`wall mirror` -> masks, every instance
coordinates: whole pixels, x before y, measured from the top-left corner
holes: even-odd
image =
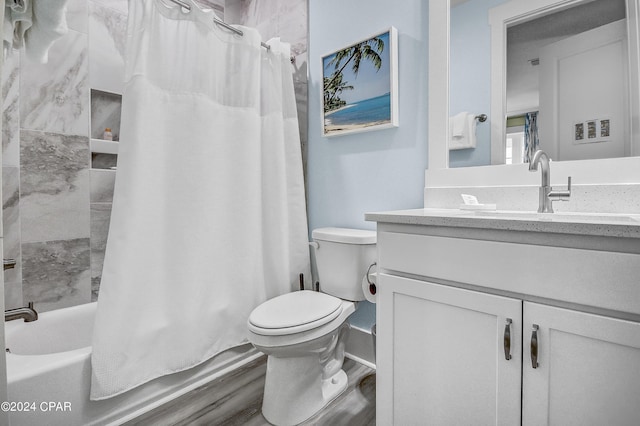
[[[538,148],[544,149],[554,161],[582,160],[640,156],[640,86],[638,76],[638,0],[450,0],[449,5],[449,94],[448,117],[454,117],[465,111],[473,117],[485,114],[490,118],[485,122],[475,121],[475,148],[455,150],[439,149],[439,154],[430,150],[430,166],[457,167],[509,164],[527,162],[527,152]],[[451,123],[442,131],[447,142],[453,137]],[[440,159],[431,158],[435,153]]]

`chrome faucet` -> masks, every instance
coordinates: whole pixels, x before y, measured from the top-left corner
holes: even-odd
[[[568,177],[568,185],[566,190],[554,190],[550,185],[550,160],[546,153],[541,150],[537,150],[529,163],[529,171],[534,172],[538,170],[538,164],[541,164],[541,171],[542,179],[541,186],[539,189],[539,202],[538,213],[553,213],[552,202],[555,201],[568,201],[571,194],[571,176]]]
[[[24,319],[24,322],[30,322],[38,320],[38,313],[35,311],[33,302],[29,302],[28,306],[7,310],[5,312],[5,322],[21,318]]]

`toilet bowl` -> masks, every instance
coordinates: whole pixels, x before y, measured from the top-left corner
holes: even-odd
[[[364,299],[361,287],[361,281],[369,265],[375,261],[375,232],[340,228],[323,228],[313,231],[312,236],[316,244],[316,259],[321,292],[305,290],[285,294],[269,300],[254,309],[248,320],[248,340],[259,350],[268,355],[262,412],[267,421],[276,425],[296,425],[310,418],[346,390],[348,380],[343,368],[345,342],[350,328],[347,319],[355,310],[358,301]]]

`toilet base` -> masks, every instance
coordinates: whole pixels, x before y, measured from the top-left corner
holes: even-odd
[[[323,381],[322,390],[323,388],[323,395],[326,401],[325,405],[321,409],[332,401],[345,391],[348,386],[348,378],[346,372],[343,370],[339,370],[331,379],[327,379]]]
[[[348,379],[346,373],[341,369],[330,377],[323,379],[323,372],[317,357],[285,358],[268,357],[267,369],[262,410],[265,419],[276,426],[291,426],[296,425],[308,419],[317,413],[347,389]]]
[[[345,322],[342,326],[322,338],[298,345],[273,349],[259,348],[268,354],[262,412],[266,420],[277,426],[291,426],[299,424],[316,414],[348,388],[348,377],[342,369],[344,358],[344,344],[350,328]]]

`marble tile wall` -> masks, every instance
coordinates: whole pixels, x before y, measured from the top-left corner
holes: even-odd
[[[126,29],[127,0],[69,0],[67,9],[68,33],[51,47],[48,64],[33,63],[17,50],[6,61],[2,71],[3,107],[2,114],[3,196],[4,257],[17,259],[16,268],[4,272],[6,309],[14,308],[33,300],[40,312],[96,300],[104,255],[115,172],[106,170],[107,177],[92,172],[89,138],[92,134],[91,119],[91,88],[119,88],[111,83],[123,80],[115,74],[121,72],[122,54]],[[97,125],[101,127],[120,111],[120,107],[99,102],[95,107]],[[100,77],[108,74],[111,79],[100,85]],[[105,93],[99,100],[108,100],[111,95]],[[101,61],[110,63],[102,68]]]
[[[90,207],[91,221],[90,241],[91,247],[91,300],[96,301],[98,297],[109,227],[115,180],[115,172],[112,170],[105,170],[91,169],[91,189],[90,193],[91,201]]]
[[[22,243],[23,269],[23,297],[25,301],[34,301],[38,311],[46,311],[86,303],[91,300],[90,273],[90,251],[89,238],[81,238],[28,243]]]
[[[67,34],[54,43],[49,52],[49,61],[46,65],[31,61],[22,53],[21,57],[20,78],[20,125],[22,129],[36,130],[66,134],[88,136],[89,118],[88,49],[88,35],[70,29]]]
[[[17,263],[15,268],[4,272],[5,290],[5,306],[10,307],[22,306],[23,301],[22,290],[22,272],[20,226],[19,191],[19,163],[20,141],[19,89],[20,81],[20,56],[16,51],[4,61],[2,76],[2,89],[3,103],[2,118],[3,122],[2,133],[2,155],[3,209],[4,237],[3,242],[4,258],[15,259]]]
[[[5,166],[2,170],[2,176],[3,190],[2,194],[3,200],[3,211],[4,233],[3,242],[4,258],[11,259],[15,259],[17,263],[15,267],[4,272],[5,290],[5,305],[8,307],[22,306],[23,301],[22,288],[22,266],[21,249],[20,226],[19,193],[19,167]]]
[[[20,199],[21,241],[26,243],[89,237],[89,140],[87,135],[69,135],[21,129],[20,175]]]
[[[124,86],[124,64],[127,18],[127,14],[122,12],[123,6],[122,1],[110,1],[105,0],[101,1],[88,1],[89,19],[90,69],[89,75],[91,88],[112,93],[122,93]],[[126,0],[124,10],[126,13]]]
[[[8,56],[4,61],[2,73],[2,94],[3,104],[2,117],[3,121],[2,132],[2,160],[3,166],[8,166],[19,167],[19,161],[20,139],[19,131],[20,127],[19,101],[20,73],[20,56],[15,50],[12,55]]]

